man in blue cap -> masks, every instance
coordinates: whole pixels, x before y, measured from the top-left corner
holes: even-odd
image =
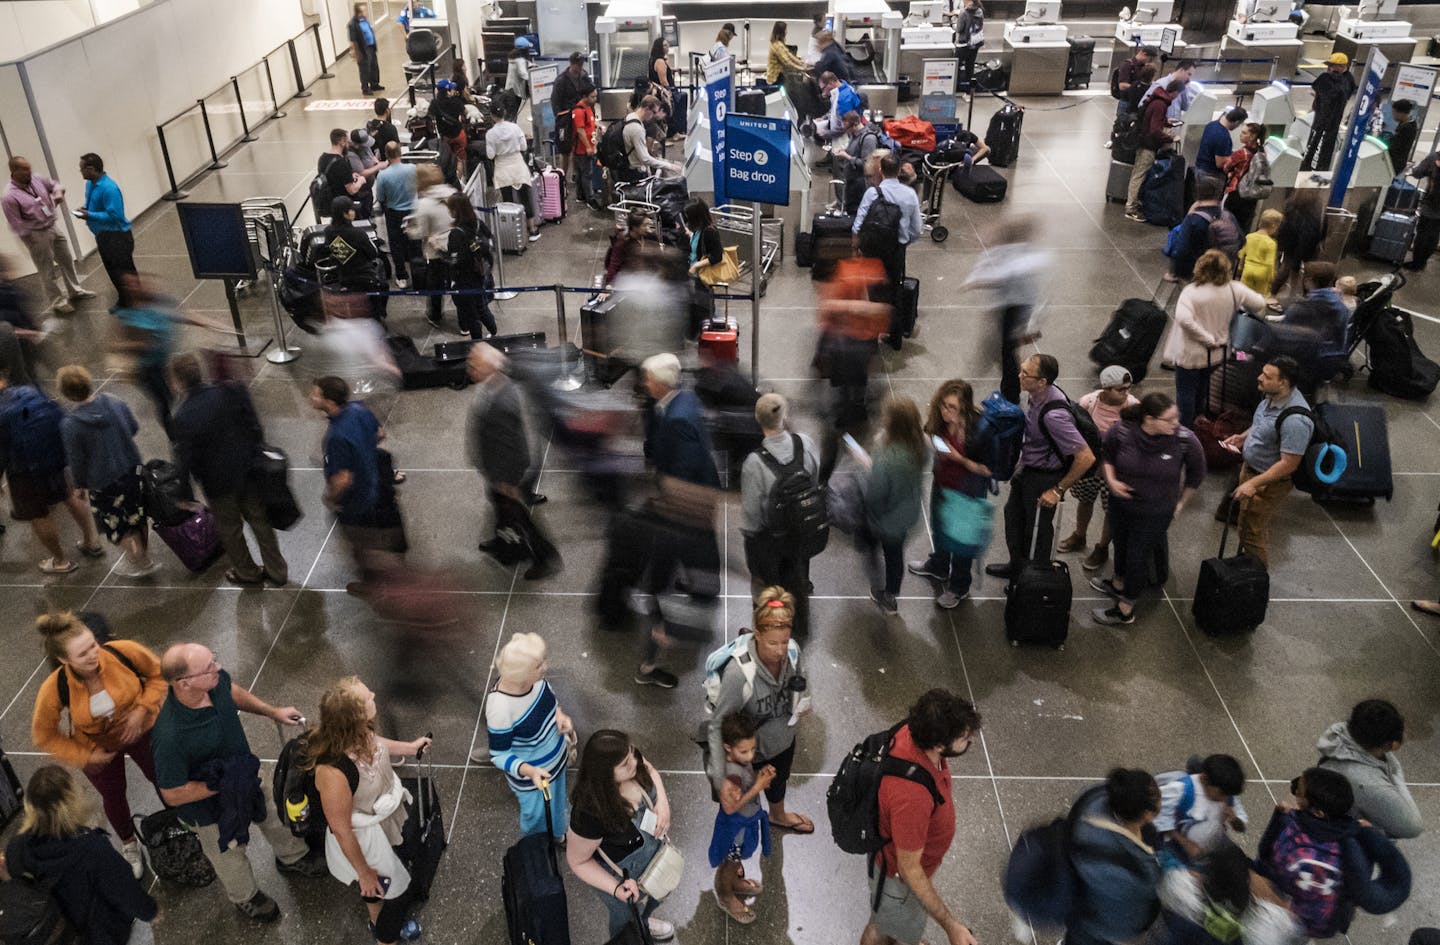
[[[384,89],[379,80],[379,69],[376,48],[376,37],[372,26],[366,16],[364,4],[356,3],[354,7],[354,15],[348,24],[348,35],[352,52],[358,67],[362,93],[367,95]]]

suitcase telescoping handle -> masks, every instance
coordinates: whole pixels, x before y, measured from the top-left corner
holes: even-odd
[[[1041,519],[1046,508],[1037,500],[1037,512],[1034,526],[1032,530],[1032,541],[1030,547],[1029,560],[1035,560],[1038,546],[1038,536],[1040,528]],[[1059,525],[1060,502],[1056,504],[1052,518],[1052,545],[1047,550],[1047,562],[1053,560],[1053,548],[1054,536]],[[1063,502],[1063,495],[1061,501]]]
[[[654,945],[654,941],[651,935],[647,922],[640,912],[639,902],[638,898],[628,903],[638,932],[641,945]],[[624,870],[623,875],[624,880],[630,880],[629,870]]]
[[[433,757],[426,759],[426,747],[421,747],[417,752],[415,758],[417,766],[420,768],[415,801],[417,817],[422,825],[429,823],[426,807],[429,792],[428,786],[434,786]],[[433,731],[427,731],[424,737],[433,741]],[[428,779],[429,785],[425,784]]]
[[[545,819],[547,843],[550,861],[556,877],[561,876],[557,855],[553,816],[551,808],[552,798],[552,789],[550,780],[546,778],[544,786],[539,789],[544,800]]]
[[[1228,541],[1228,534],[1230,529],[1231,513],[1232,507],[1236,500],[1232,489],[1226,496],[1223,507],[1223,522],[1221,539],[1217,557],[1223,559]],[[1240,484],[1240,475],[1237,471],[1235,487]],[[1244,511],[1244,503],[1241,503],[1241,515]]]

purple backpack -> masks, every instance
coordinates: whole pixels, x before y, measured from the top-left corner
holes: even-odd
[[[1340,932],[1345,919],[1344,898],[1345,893],[1340,840],[1319,841],[1307,834],[1293,813],[1285,814],[1285,823],[1274,842],[1271,864],[1271,875],[1286,896],[1291,899],[1290,910],[1311,938],[1329,938]]]

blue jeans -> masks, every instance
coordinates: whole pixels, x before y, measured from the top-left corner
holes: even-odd
[[[543,833],[546,827],[544,795],[538,790],[516,790],[512,787],[520,806],[520,825],[522,835]],[[555,838],[563,838],[568,828],[568,813],[566,783],[566,770],[562,767],[550,781],[551,809]]]
[[[1190,369],[1177,366],[1175,372],[1176,400],[1182,425],[1193,429],[1194,423],[1208,400],[1209,368]]]
[[[608,935],[612,939],[633,923],[632,904],[617,898],[612,894],[596,889],[596,893],[600,895],[608,913]],[[641,835],[644,839],[642,846],[620,861],[616,865],[628,873],[631,879],[638,879],[660,849],[660,841],[642,831]],[[660,901],[642,895],[639,904],[642,921],[647,919],[658,907]]]

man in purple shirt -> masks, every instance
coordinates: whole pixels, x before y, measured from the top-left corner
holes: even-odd
[[[1025,430],[1019,466],[1010,483],[1010,491],[1004,511],[1004,520],[1009,559],[1007,563],[986,565],[986,573],[994,577],[1011,578],[1031,555],[1032,532],[1039,514],[1039,533],[1035,543],[1036,553],[1049,559],[1053,543],[1053,522],[1055,511],[1065,492],[1092,467],[1096,458],[1077,428],[1072,414],[1063,404],[1067,395],[1054,385],[1059,373],[1058,361],[1049,354],[1037,354],[1024,361],[1019,371],[1020,387],[1029,395]],[[1063,405],[1046,411],[1046,406],[1053,402]]]
[[[39,274],[47,307],[61,314],[72,312],[74,301],[93,297],[94,293],[81,288],[70,243],[57,223],[60,211],[56,205],[64,201],[65,189],[52,179],[34,175],[29,160],[17,155],[9,160],[10,179],[0,200],[4,215],[12,229],[25,245]]]

